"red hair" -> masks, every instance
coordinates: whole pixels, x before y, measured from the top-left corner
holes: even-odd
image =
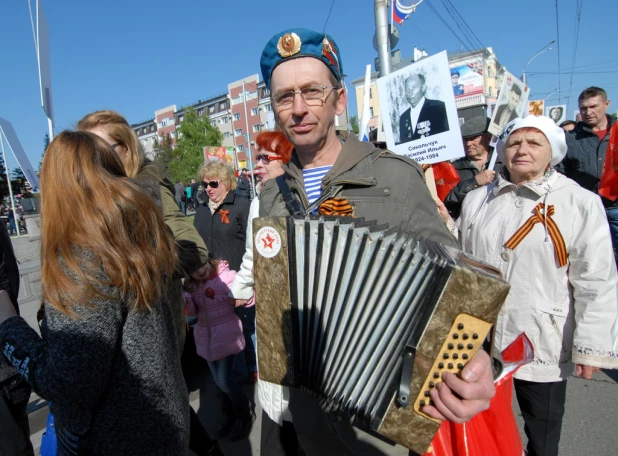
[[[282,164],[290,161],[292,151],[294,147],[288,140],[286,136],[281,132],[276,131],[274,132],[262,132],[257,135],[256,142],[260,150],[270,151],[281,157]]]

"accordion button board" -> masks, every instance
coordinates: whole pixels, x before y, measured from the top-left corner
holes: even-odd
[[[438,357],[430,370],[430,374],[423,385],[414,405],[414,410],[419,414],[439,424],[440,421],[422,412],[424,406],[433,404],[430,398],[430,391],[436,387],[444,372],[448,372],[459,375],[465,366],[476,354],[481,347],[492,326],[492,324],[468,314],[458,314],[440,351]],[[470,341],[465,344],[458,341]]]

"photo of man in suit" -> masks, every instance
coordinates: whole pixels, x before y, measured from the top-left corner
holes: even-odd
[[[447,114],[444,102],[425,98],[425,94],[427,89],[426,85],[425,76],[419,73],[409,76],[405,82],[405,97],[411,107],[406,110],[400,117],[399,122],[399,141],[395,144],[400,144],[416,140],[425,137],[449,131]]]
[[[508,102],[498,107],[494,122],[499,128],[501,130],[510,122],[519,116],[516,111],[518,105],[522,95],[522,90],[517,84],[513,84],[508,98]]]

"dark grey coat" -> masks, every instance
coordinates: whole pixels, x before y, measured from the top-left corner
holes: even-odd
[[[188,394],[182,377],[172,312],[167,296],[152,305],[152,310],[138,312],[123,299],[119,290],[110,286],[97,286],[104,295],[73,306],[76,316],[70,318],[48,305],[42,327],[43,339],[20,317],[9,318],[0,325],[0,343],[5,355],[39,395],[52,403],[61,454],[124,455],[185,455],[188,449],[189,411]],[[80,255],[80,268],[95,268],[97,279],[108,280],[104,270],[89,252],[81,250]]]
[[[578,122],[574,130],[570,132],[566,133],[567,151],[566,158],[555,168],[560,172],[578,183],[582,187],[595,193],[598,193],[599,184],[606,156],[607,149],[609,141],[609,133],[611,128],[615,121],[612,117],[607,116],[608,122],[608,130],[603,140],[599,140],[598,136],[586,125],[582,122]],[[618,207],[618,200],[614,201],[601,197],[605,208]]]

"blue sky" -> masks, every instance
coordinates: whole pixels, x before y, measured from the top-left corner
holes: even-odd
[[[42,0],[50,30],[52,84],[57,133],[73,126],[86,113],[99,109],[115,109],[134,123],[151,118],[155,110],[173,104],[180,106],[226,92],[228,83],[259,72],[259,58],[264,45],[272,35],[286,28],[304,27],[322,31],[332,5],[326,29],[335,39],[341,49],[344,71],[349,81],[364,75],[364,67],[377,56],[372,44],[375,26],[372,0],[325,0],[299,1],[281,0],[222,2],[187,0],[170,1],[92,0]],[[578,94],[589,85],[605,87],[614,103],[609,110],[618,111],[618,57],[612,42],[618,17],[618,2],[614,0],[596,0],[583,3],[575,65],[572,70],[577,0],[559,0],[560,62],[557,43],[552,50],[537,57],[527,68],[531,99],[542,98],[560,86],[561,92],[548,97],[547,104],[569,103],[568,112],[571,118]],[[12,123],[34,167],[38,168],[48,123],[40,105],[38,74],[27,0],[12,0],[0,3],[0,115]],[[450,0],[484,45],[493,47],[501,63],[518,77],[526,62],[544,45],[557,38],[555,0],[526,0],[490,3],[485,0]],[[441,0],[426,0],[400,28],[401,38],[398,47],[404,57],[410,56],[415,45],[432,53],[462,50],[462,44],[428,7],[430,2],[453,30],[458,31]],[[350,113],[356,113],[354,94],[350,99]],[[16,166],[15,159],[8,157],[9,167]],[[563,75],[558,78],[559,63]]]

